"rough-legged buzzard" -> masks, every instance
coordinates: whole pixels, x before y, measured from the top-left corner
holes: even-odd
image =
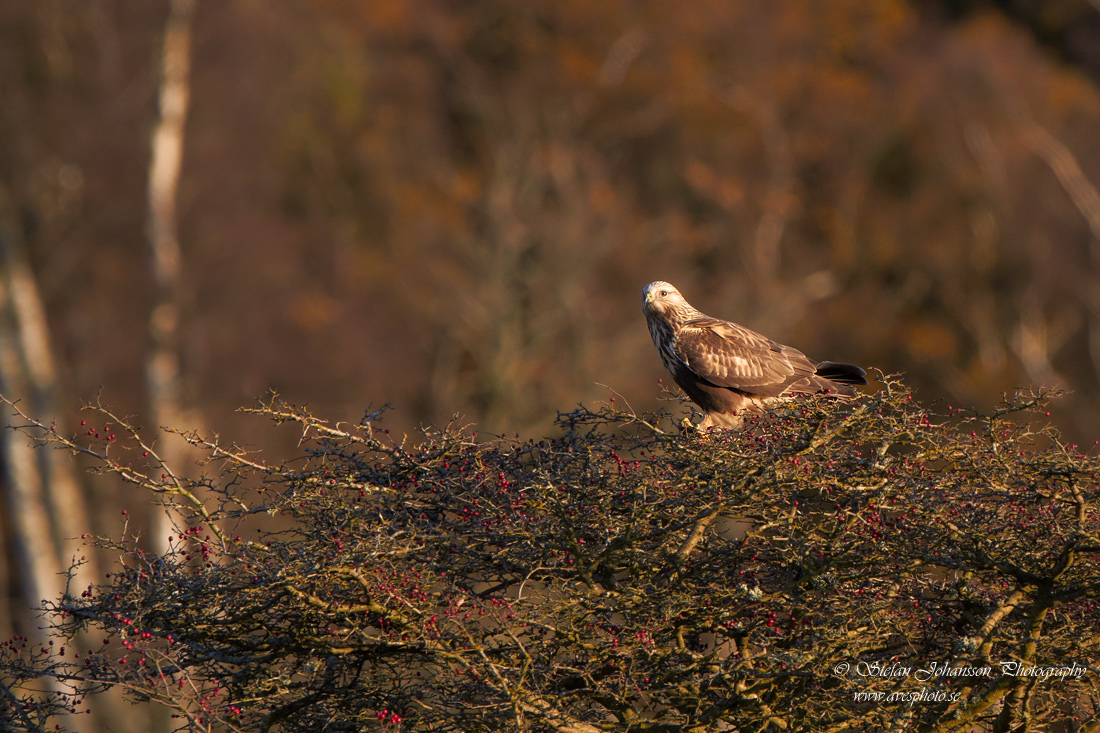
[[[666,282],[658,281],[645,286],[643,308],[654,343],[665,366],[690,399],[702,409],[704,417],[699,427],[740,427],[742,415],[760,412],[776,400],[797,393],[822,393],[853,398],[857,393],[853,385],[867,385],[864,370],[856,366],[826,361],[814,362],[796,349],[778,343],[741,325],[707,316],[689,304],[675,287]]]

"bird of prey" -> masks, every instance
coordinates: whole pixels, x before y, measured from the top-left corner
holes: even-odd
[[[665,367],[690,399],[702,409],[704,417],[697,427],[740,428],[743,415],[762,412],[771,403],[797,393],[821,393],[842,397],[854,397],[857,393],[853,385],[867,385],[864,370],[856,366],[826,361],[814,362],[797,349],[778,343],[741,325],[707,316],[688,303],[677,289],[667,282],[655,281],[644,287],[643,309],[653,341]]]

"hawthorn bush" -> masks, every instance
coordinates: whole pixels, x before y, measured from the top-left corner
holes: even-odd
[[[135,536],[97,541],[124,559],[107,583],[47,606],[58,645],[28,650],[15,640],[0,650],[4,725],[14,730],[42,730],[50,713],[81,706],[81,697],[112,685],[170,708],[182,731],[596,731],[1098,730],[1100,558],[1097,455],[1067,444],[1042,420],[1052,392],[1017,395],[989,414],[921,406],[896,377],[883,377],[880,390],[856,404],[812,397],[751,421],[740,432],[682,433],[668,414],[640,416],[612,405],[558,415],[560,434],[539,441],[480,436],[457,424],[397,442],[381,429],[377,412],[355,425],[331,424],[275,399],[250,411],[302,429],[302,456],[271,466],[233,446],[192,434],[185,437],[208,454],[204,475],[190,482],[163,464],[138,432],[100,407],[104,438],[65,437],[28,418],[23,429],[42,443],[89,455],[100,469],[157,494],[183,518],[171,555],[142,553]],[[43,676],[69,685],[72,695],[43,698],[29,690]],[[80,632],[92,629],[99,648],[65,654]]]

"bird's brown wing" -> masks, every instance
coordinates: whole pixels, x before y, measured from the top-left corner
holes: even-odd
[[[686,322],[677,335],[677,355],[686,366],[700,378],[713,385],[730,388],[754,395],[771,396],[780,394],[794,382],[814,374],[816,366],[800,351],[780,344],[738,324],[709,317],[701,317]]]

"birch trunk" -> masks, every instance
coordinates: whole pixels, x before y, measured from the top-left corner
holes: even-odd
[[[4,268],[17,352],[21,357],[27,391],[34,414],[42,416],[46,419],[59,420],[63,410],[58,398],[58,384],[45,309],[22,242],[12,235],[0,241],[0,262]],[[74,466],[70,456],[58,450],[37,451],[42,480],[43,497],[51,520],[51,536],[62,571],[72,569],[71,592],[75,596],[97,580],[94,555],[87,554],[79,536],[92,530],[82,487],[76,478]],[[83,557],[86,561],[79,565],[74,563]]]
[[[0,438],[4,475],[3,491],[12,560],[9,566],[9,580],[20,587],[19,606],[11,609],[8,621],[14,630],[25,634],[34,646],[51,643],[38,612],[44,601],[57,601],[67,589],[65,572],[82,552],[79,536],[89,520],[80,488],[67,455],[55,450],[39,450],[24,435],[8,429],[13,423],[9,410],[4,413]],[[16,231],[8,224],[14,220],[0,200],[0,392],[12,400],[20,400],[39,414],[58,415],[56,380],[47,325],[37,286]],[[78,595],[92,580],[91,563],[75,569],[70,594]],[[92,723],[80,715],[65,717],[65,726],[75,731],[91,730]],[[68,691],[51,677],[42,681],[45,691],[63,693]]]
[[[178,236],[177,193],[181,167],[186,118],[189,102],[190,37],[194,10],[194,0],[171,0],[164,35],[159,96],[159,116],[152,135],[148,182],[148,205],[147,236],[151,247],[154,295],[150,321],[151,346],[146,365],[146,379],[152,417],[157,427],[183,428],[178,334],[180,302],[181,256]],[[182,470],[187,445],[173,436],[167,436],[158,450],[166,463],[178,472]],[[168,538],[173,530],[171,518],[165,511],[157,514],[152,531],[156,549],[162,553],[168,551]]]

